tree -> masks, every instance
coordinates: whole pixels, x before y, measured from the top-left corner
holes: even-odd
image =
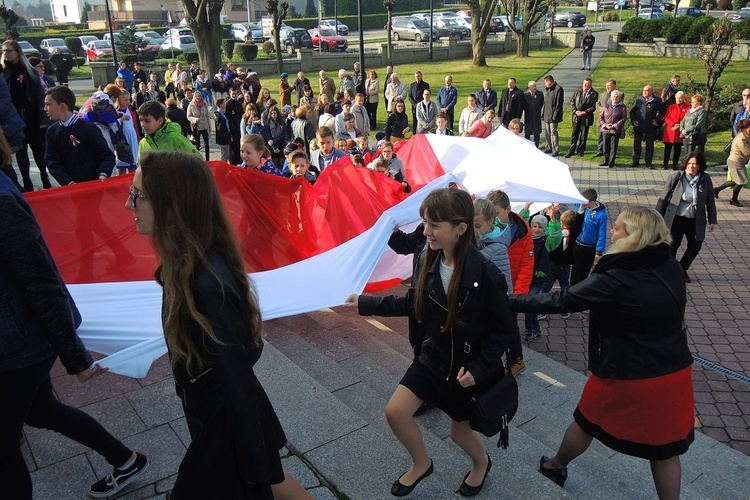
[[[473,58],[473,66],[478,67],[487,67],[486,58],[486,41],[489,30],[491,17],[499,0],[466,0],[471,12],[472,26],[471,39]]]
[[[533,27],[543,18],[550,6],[550,0],[498,0],[504,8],[509,21],[510,28],[515,34],[517,38],[517,50],[516,55],[520,58],[529,56],[529,49],[530,33]],[[516,17],[522,17],[522,24],[520,29],[517,29],[514,21]]]
[[[310,18],[314,18],[318,16],[315,0],[307,0],[305,11],[305,17]]]
[[[88,17],[89,13],[92,9],[91,5],[87,2],[84,2],[84,3],[81,15],[81,23],[85,24],[86,23],[88,22]]]
[[[267,0],[266,5],[267,12],[272,16],[273,22],[273,33],[275,50],[277,61],[277,70],[279,74],[283,72],[283,64],[280,37],[280,31],[283,21],[287,16],[289,7],[288,2],[284,1],[280,2],[277,0]]]
[[[120,56],[120,59],[130,63],[129,59],[134,59],[134,56],[138,54],[138,49],[145,46],[143,39],[135,35],[136,30],[134,26],[129,26],[123,28],[119,35],[115,40],[115,46],[117,54]]]
[[[383,5],[387,11],[387,23],[386,27],[387,31],[387,60],[390,65],[392,61],[392,14],[397,0],[384,0]]]
[[[206,70],[209,75],[217,72],[221,66],[221,47],[222,29],[220,23],[222,9],[224,4],[224,0],[181,0],[185,13],[185,19],[193,34],[195,40],[201,68]]]
[[[19,17],[12,9],[8,8],[3,4],[0,8],[0,17],[3,21],[5,28],[5,40],[15,40],[19,38],[19,34],[14,25],[19,21]]]
[[[731,61],[733,53],[739,42],[737,35],[732,32],[732,28],[728,17],[724,16],[714,23],[712,27],[711,39],[707,40],[703,36],[698,46],[698,51],[703,62],[706,72],[706,93],[704,106],[710,119],[717,81]]]

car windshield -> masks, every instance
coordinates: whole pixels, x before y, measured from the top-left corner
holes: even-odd
[[[304,29],[296,29],[298,30],[294,30],[293,33],[296,36],[304,36],[308,34]]]
[[[64,46],[65,44],[63,40],[61,39],[52,39],[48,40],[48,45],[51,46]]]
[[[23,49],[30,49],[34,47],[28,42],[26,41],[18,41],[19,46]]]
[[[328,36],[332,37],[337,35],[336,34],[332,29],[320,29],[319,31],[321,36]]]
[[[99,42],[94,42],[94,45],[98,48],[111,48],[111,43],[108,41],[97,41]]]
[[[427,21],[421,20],[414,20],[413,22],[416,27],[421,28],[429,28],[429,24]]]

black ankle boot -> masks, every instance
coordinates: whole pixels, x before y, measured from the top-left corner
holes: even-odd
[[[567,479],[568,475],[568,471],[567,468],[555,469],[548,469],[544,467],[544,464],[551,461],[551,459],[543,455],[540,460],[539,471],[541,473],[548,478],[555,482],[558,486],[562,487]]]

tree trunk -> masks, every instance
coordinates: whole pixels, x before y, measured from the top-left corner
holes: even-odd
[[[201,68],[206,70],[207,74],[212,75],[216,73],[221,67],[222,63],[221,56],[221,43],[222,29],[220,23],[221,10],[223,3],[216,2],[211,4],[209,9],[198,9],[194,3],[189,0],[183,0],[183,4],[187,15],[188,27],[191,29],[196,42],[197,51],[199,56],[199,63]],[[201,7],[205,4],[200,3]]]
[[[476,67],[487,67],[486,56],[486,38],[482,38],[478,32],[476,36],[473,32],[472,35],[472,44],[473,60],[472,64]]]
[[[392,64],[392,10],[388,8],[387,15],[387,58],[388,64]]]
[[[277,74],[281,74],[283,71],[283,65],[282,50],[280,39],[279,29],[274,29],[274,33],[275,49],[277,64]],[[274,19],[274,24],[282,24],[275,19]]]
[[[516,55],[518,58],[522,58],[529,57],[530,35],[526,32],[520,32],[516,34],[517,42],[517,48]]]

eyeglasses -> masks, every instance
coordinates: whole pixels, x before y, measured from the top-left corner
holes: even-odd
[[[9,53],[16,52],[16,50],[12,48],[6,48],[1,50],[3,51],[1,52],[5,53]]]
[[[134,208],[136,208],[138,199],[142,200],[146,200],[147,199],[141,192],[137,191],[135,187],[131,185],[129,192],[129,193],[133,207]]]

